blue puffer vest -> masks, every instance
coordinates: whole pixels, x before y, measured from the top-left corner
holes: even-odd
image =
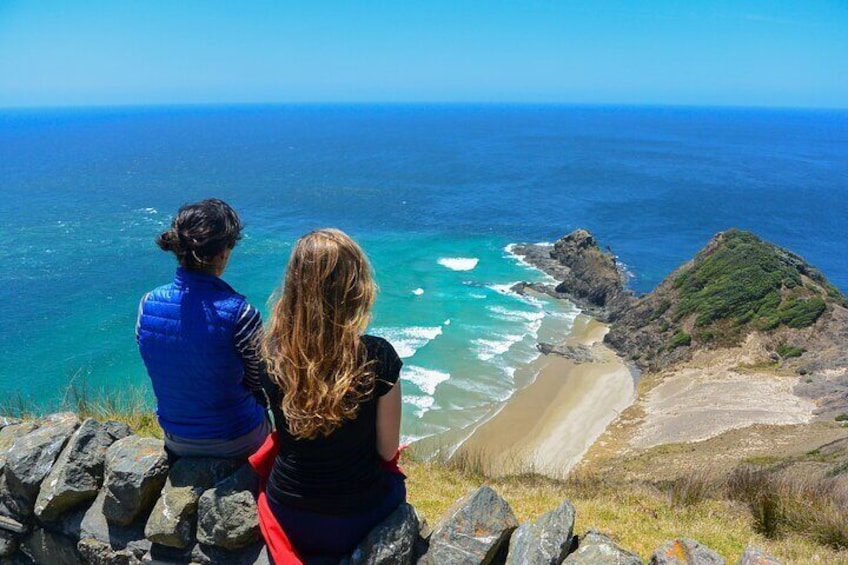
[[[157,400],[157,416],[164,431],[187,439],[233,439],[249,432],[261,423],[265,412],[243,382],[244,373],[242,360],[234,346],[234,326],[246,303],[245,298],[237,293],[226,283],[215,276],[179,268],[173,283],[150,291],[141,308],[138,330],[139,349],[151,380]]]

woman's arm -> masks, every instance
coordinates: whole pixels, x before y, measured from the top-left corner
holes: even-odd
[[[400,441],[400,431],[402,404],[401,385],[399,379],[389,392],[377,399],[377,451],[381,458],[387,461],[393,459],[398,450]]]
[[[244,383],[261,405],[267,407],[267,400],[260,379],[260,366],[261,358],[259,349],[263,334],[261,316],[257,310],[246,304],[236,323],[234,330],[235,347],[242,360],[244,368]]]

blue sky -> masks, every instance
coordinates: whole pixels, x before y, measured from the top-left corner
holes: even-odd
[[[193,0],[98,1],[0,0],[0,106],[288,102],[488,102],[668,104],[848,107],[848,0],[749,1],[589,1],[554,0],[422,1],[279,2]]]

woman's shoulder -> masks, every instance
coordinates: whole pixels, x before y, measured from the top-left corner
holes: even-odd
[[[398,379],[403,362],[389,341],[381,337],[366,334],[362,336],[362,340],[366,347],[369,359],[376,361],[377,365],[376,369],[378,384],[382,381],[385,386],[378,386],[378,396],[385,394]]]
[[[386,351],[395,352],[394,348],[389,341],[381,337],[369,334],[365,334],[361,336],[361,341],[365,344],[368,351],[381,352]]]

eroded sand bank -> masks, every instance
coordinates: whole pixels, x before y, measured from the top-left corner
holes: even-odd
[[[794,395],[793,390],[799,381],[799,377],[779,374],[767,369],[760,369],[751,363],[757,360],[757,346],[751,338],[744,348],[733,350],[705,351],[698,353],[694,359],[663,375],[661,382],[644,396],[639,402],[644,414],[629,442],[632,448],[642,449],[662,444],[700,441],[717,436],[729,430],[760,424],[785,425],[810,423],[816,407],[814,401]]]

